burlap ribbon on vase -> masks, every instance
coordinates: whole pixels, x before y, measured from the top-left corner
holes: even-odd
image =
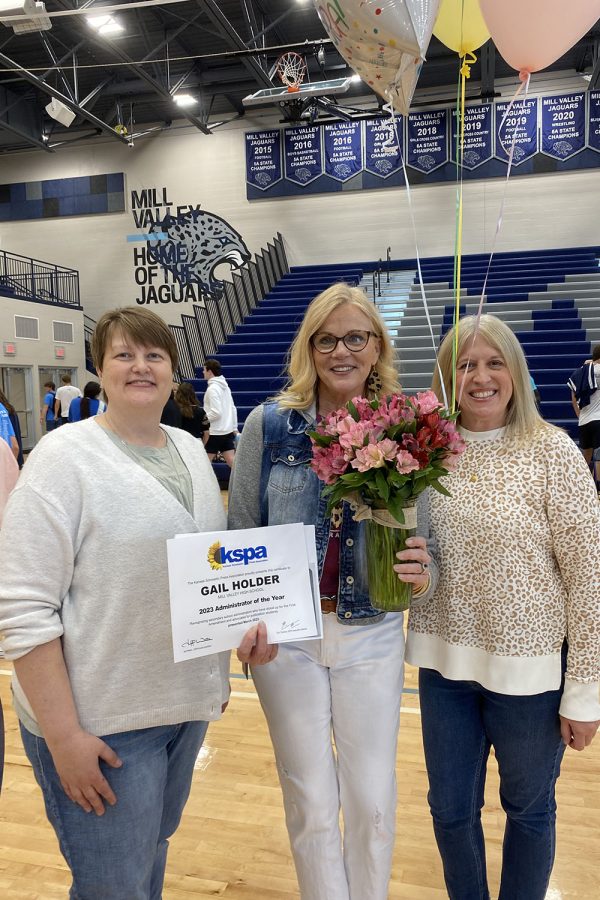
[[[400,523],[387,509],[375,508],[364,503],[358,495],[352,495],[345,498],[354,510],[353,520],[357,522],[371,520],[386,527],[401,529],[416,529],[417,525],[417,505],[413,504],[403,507],[405,523]]]

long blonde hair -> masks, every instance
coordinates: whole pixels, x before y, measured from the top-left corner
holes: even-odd
[[[394,365],[394,349],[384,323],[377,309],[361,289],[341,282],[332,285],[312,300],[306,311],[302,322],[289,349],[287,363],[288,382],[283,390],[273,398],[282,408],[308,409],[317,399],[318,378],[310,343],[312,336],[317,333],[331,313],[341,305],[346,304],[356,307],[369,319],[371,329],[380,340],[380,353],[376,366],[381,382],[381,388],[378,392],[381,396],[401,391],[397,371]]]
[[[485,314],[480,317],[478,326],[476,316],[470,316],[460,319],[458,325],[458,338],[457,361],[463,352],[469,352],[469,344],[478,335],[499,352],[506,364],[513,383],[513,393],[508,405],[506,420],[507,434],[512,437],[526,437],[541,428],[551,428],[542,418],[536,405],[524,352],[514,333],[503,321],[492,315]],[[448,398],[451,394],[453,369],[453,346],[455,329],[451,329],[444,338],[441,344],[438,356],[438,366],[434,371],[432,388],[443,403],[443,393],[441,385],[440,369]]]

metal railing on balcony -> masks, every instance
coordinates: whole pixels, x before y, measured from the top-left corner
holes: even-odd
[[[4,288],[4,294],[32,301],[80,307],[79,274],[77,270],[72,269],[2,250],[0,254],[0,288]]]
[[[289,269],[282,236],[278,234],[255,258],[234,273],[231,281],[225,281],[223,295],[218,299],[207,298],[202,306],[194,304],[193,315],[182,315],[182,325],[170,325],[178,347],[180,360],[177,376],[182,380],[195,378],[195,369],[200,367],[206,359],[214,355],[218,346],[226,341],[244,319],[270,291],[277,282]]]

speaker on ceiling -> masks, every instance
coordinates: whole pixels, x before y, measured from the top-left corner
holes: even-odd
[[[53,97],[45,109],[49,116],[66,127],[70,127],[77,114],[59,100]]]

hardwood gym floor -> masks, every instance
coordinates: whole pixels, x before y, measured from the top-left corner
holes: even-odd
[[[224,897],[228,900],[290,900],[299,896],[288,845],[279,790],[268,734],[254,687],[241,677],[238,663],[233,661],[232,700],[223,720],[210,727],[182,823],[171,844],[163,900]],[[4,786],[0,806],[0,896],[7,900],[49,900],[68,897],[69,874],[44,813],[42,799],[24,754],[10,700],[10,664],[0,659],[0,690],[5,712],[7,740]],[[408,669],[403,703],[398,758],[398,805],[396,850],[389,896],[395,900],[442,900],[446,897],[426,802],[426,783],[420,739],[420,723],[414,669]],[[567,752],[558,788],[559,816],[557,859],[547,900],[595,900],[598,896],[600,848],[600,738],[584,753]],[[497,779],[494,764],[490,765],[485,818],[492,897],[497,895],[503,815],[497,797]]]

